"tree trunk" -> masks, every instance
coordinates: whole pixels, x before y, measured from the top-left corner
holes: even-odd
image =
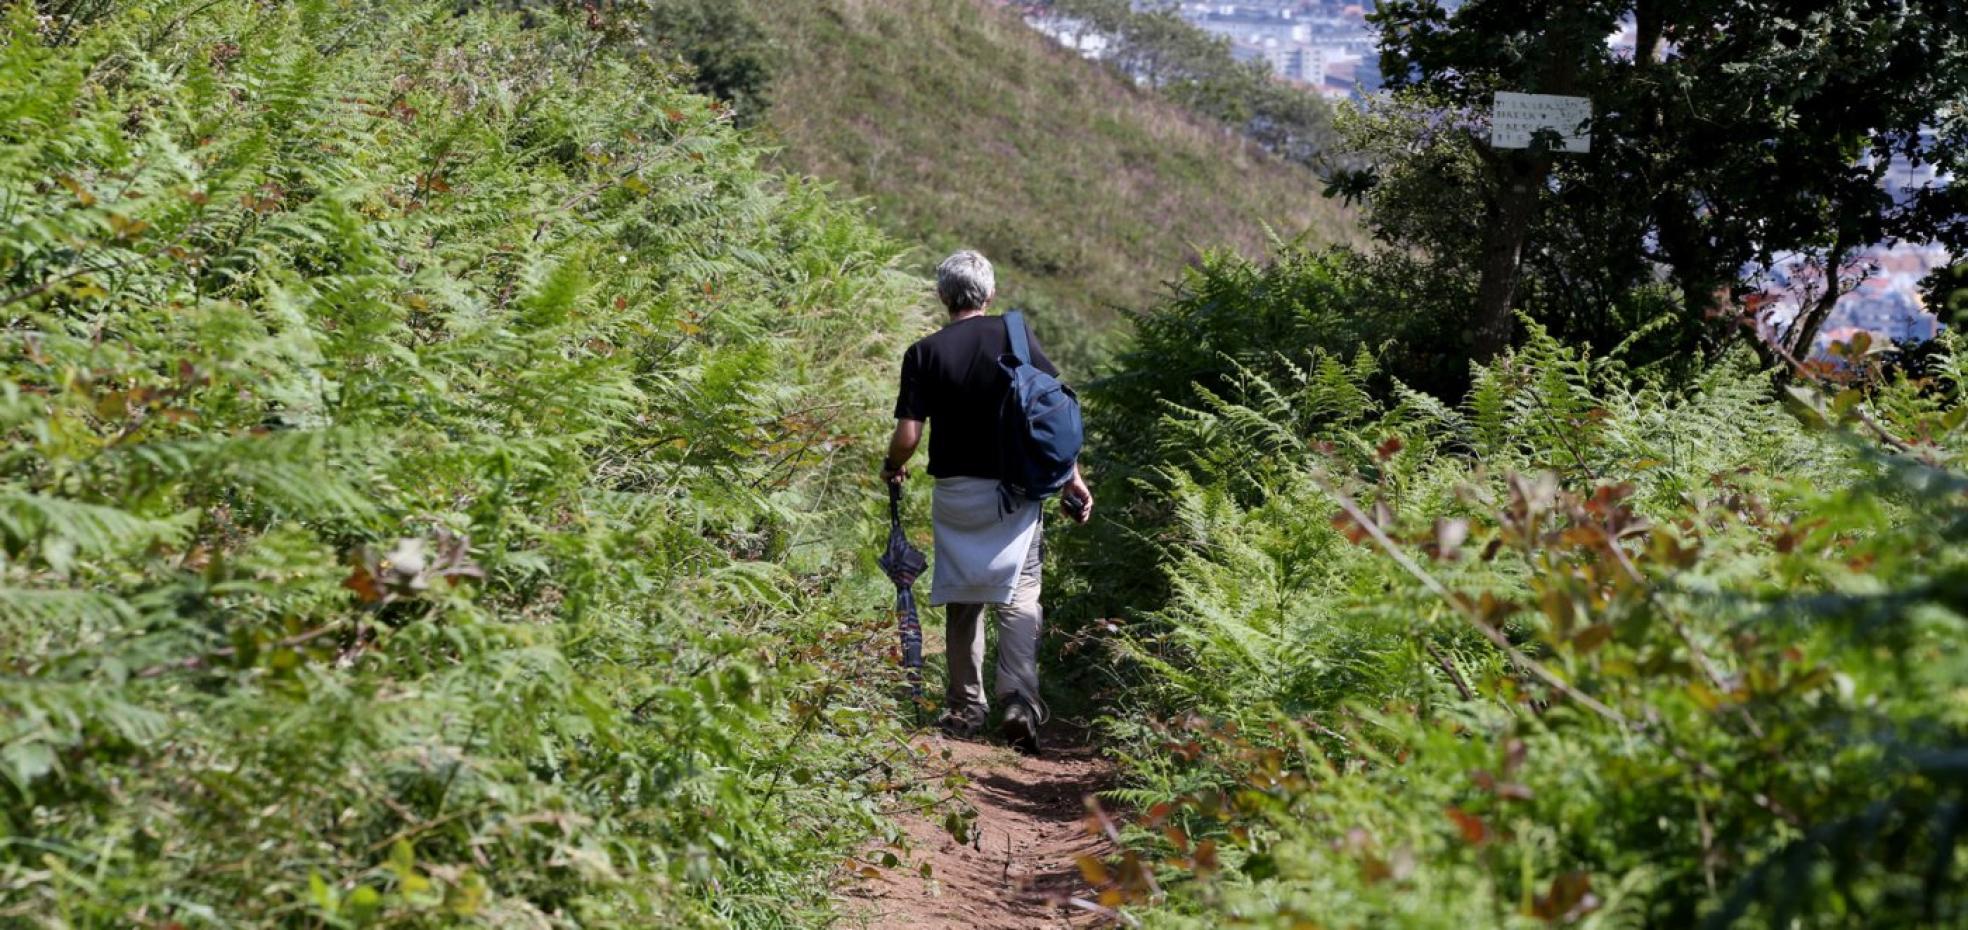
[[[1664,26],[1660,4],[1641,0],[1635,6],[1636,35],[1635,60],[1636,70],[1644,76],[1652,71],[1662,47]]]
[[[1477,304],[1470,332],[1473,360],[1479,363],[1489,362],[1510,345],[1523,250],[1555,158],[1552,153],[1535,149],[1523,152],[1495,151],[1489,160],[1495,173],[1497,192],[1489,210],[1480,258]],[[1539,92],[1565,96],[1575,91],[1579,61],[1587,49],[1580,44],[1590,32],[1576,28],[1559,28],[1555,23],[1544,54],[1547,63],[1545,73],[1531,85]]]
[[[1540,194],[1551,167],[1550,156],[1505,155],[1499,160],[1503,179],[1489,213],[1480,255],[1480,276],[1476,308],[1469,334],[1474,362],[1489,362],[1511,344],[1514,319],[1513,314],[1523,252]]]
[[[1825,290],[1811,304],[1800,309],[1788,332],[1772,335],[1782,343],[1791,357],[1799,361],[1808,360],[1819,332],[1846,291],[1842,287],[1842,267],[1854,250],[1842,231],[1826,258],[1825,275]]]

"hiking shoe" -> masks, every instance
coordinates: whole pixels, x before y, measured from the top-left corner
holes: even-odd
[[[945,735],[959,739],[972,739],[984,728],[986,721],[986,713],[984,708],[972,705],[964,707],[948,709],[937,719],[937,726]]]
[[[999,730],[1001,736],[1016,750],[1027,755],[1038,756],[1042,753],[1039,732],[1041,722],[1039,713],[1023,695],[1013,694],[1007,698]]]

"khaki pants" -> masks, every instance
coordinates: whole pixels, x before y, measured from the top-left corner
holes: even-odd
[[[996,606],[999,637],[994,694],[1000,698],[1013,693],[1021,694],[1038,707],[1039,686],[1036,655],[1043,619],[1040,605],[1043,528],[1035,532],[1009,604]],[[985,604],[947,604],[946,653],[948,665],[947,710],[969,707],[988,708],[983,689],[982,667],[986,649],[986,637],[982,617]]]

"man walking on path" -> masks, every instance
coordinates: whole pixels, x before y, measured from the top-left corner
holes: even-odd
[[[934,558],[930,605],[948,605],[946,629],[948,676],[945,711],[938,724],[951,735],[972,736],[984,727],[988,709],[981,680],[986,636],[981,620],[985,605],[996,605],[999,639],[994,694],[1005,703],[1001,732],[1014,747],[1037,753],[1041,718],[1036,654],[1041,628],[1042,502],[1002,496],[1004,416],[1019,414],[1005,409],[1009,380],[998,361],[1012,349],[1004,317],[985,315],[996,289],[991,263],[974,251],[962,251],[948,257],[937,269],[937,293],[950,314],[946,326],[912,345],[904,354],[895,414],[897,421],[881,476],[892,484],[902,482],[927,422],[931,423],[928,471],[936,480],[933,496]],[[1092,496],[1076,466],[1062,496],[1062,510],[1082,524],[1091,518]],[[1057,370],[1028,333],[1030,364],[1056,378]]]

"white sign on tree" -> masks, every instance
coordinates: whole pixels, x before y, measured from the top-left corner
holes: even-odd
[[[1535,136],[1542,129],[1557,133],[1558,142],[1553,149],[1573,153],[1590,152],[1590,138],[1583,126],[1593,115],[1589,98],[1506,92],[1495,93],[1490,144],[1496,148],[1524,149],[1530,147]]]

